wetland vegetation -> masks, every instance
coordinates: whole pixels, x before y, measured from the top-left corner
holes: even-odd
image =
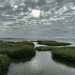
[[[54,58],[58,58],[56,59],[60,58],[58,59],[68,60],[66,61],[70,62],[68,61],[73,62],[75,61],[75,46],[71,47],[73,46],[68,46],[66,45],[71,45],[71,43],[64,42],[60,42],[49,40],[41,40],[36,42],[38,42],[38,44],[48,45],[46,46],[42,46],[34,48],[39,51],[51,51],[52,53],[52,57]]]
[[[26,41],[19,42],[7,41],[0,41],[0,75],[2,75],[7,71],[9,64],[10,60],[9,62],[9,59],[22,59],[25,58],[23,59],[33,57],[36,53],[35,49],[34,48],[34,44],[30,42]]]
[[[4,42],[0,42],[0,54],[7,54],[8,56],[9,57],[15,59],[21,58],[30,57],[34,56],[35,54],[34,44],[30,42],[25,41],[21,42],[6,42],[2,41]]]
[[[50,40],[39,40],[37,41],[39,45],[40,44],[51,46],[64,46],[71,45],[71,43],[61,42],[54,41]]]
[[[22,59],[33,58],[31,57],[35,56],[36,52],[36,50],[39,51],[51,51],[52,55],[52,58],[55,59],[55,58],[58,59],[58,58],[62,60],[63,59],[67,60],[67,62],[70,61],[70,62],[74,62],[75,60],[75,47],[71,47],[66,45],[71,45],[71,43],[61,42],[54,41],[50,40],[46,40],[42,41],[43,40],[39,41],[36,41],[39,43],[37,44],[44,45],[46,46],[33,47],[36,46],[32,43],[34,42],[22,41],[16,41],[18,42],[10,41],[0,41],[0,75],[2,75],[7,72],[8,68],[10,64],[10,60],[12,59],[16,60],[14,59]],[[65,46],[67,47],[64,47]]]
[[[54,49],[56,47],[45,46],[42,46],[34,48],[38,51],[50,51]]]
[[[58,58],[60,58],[71,62],[75,61],[75,47],[62,47],[58,48],[54,48],[54,50],[52,50],[53,57]]]
[[[0,55],[0,75],[3,75],[7,73],[8,68],[10,64],[10,59],[7,55],[1,54]]]

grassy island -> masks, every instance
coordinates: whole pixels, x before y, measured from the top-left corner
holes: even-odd
[[[46,46],[42,46],[34,48],[38,51],[50,51],[54,49],[54,47]]]
[[[53,57],[58,58],[64,59],[70,61],[75,61],[75,47],[63,47],[59,48],[55,48],[54,50],[52,50]]]
[[[71,43],[61,42],[54,41],[50,40],[39,40],[37,41],[39,45],[40,44],[51,46],[64,46],[71,45]]]
[[[8,56],[9,57],[15,59],[16,57],[16,59],[20,58],[31,57],[35,55],[35,53],[34,44],[30,42],[26,41],[20,42],[9,42],[1,41],[0,44],[0,54],[7,54]]]

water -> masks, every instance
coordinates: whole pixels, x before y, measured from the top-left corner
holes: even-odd
[[[14,41],[12,40],[18,41],[29,40],[29,41],[33,39],[33,40],[42,39],[50,39],[60,41],[71,42],[73,47],[74,45],[75,47],[75,39],[71,37],[75,37],[75,0],[0,0],[0,38],[5,38],[0,40],[6,40]],[[30,60],[26,60],[19,62],[21,61],[13,61],[10,65],[9,70],[7,74],[8,75],[51,75],[74,75],[75,73],[75,68],[71,64],[59,62],[59,61],[52,58],[51,53],[52,52],[38,52],[37,50],[36,55],[36,56]],[[66,37],[64,38],[52,38],[54,37]],[[36,43],[37,46],[41,46],[39,45]],[[36,13],[37,11],[38,15],[34,13]],[[13,39],[13,38],[17,38],[15,39]],[[22,38],[22,39],[20,39],[18,38]],[[23,38],[27,38],[25,39],[23,39]],[[5,39],[6,38],[7,38],[9,39]],[[68,37],[70,38],[67,38]]]
[[[51,56],[51,53],[49,52],[36,52],[36,56],[29,61],[25,62],[21,62],[15,63],[17,62],[12,62],[10,65],[9,70],[7,75],[75,75],[75,69],[73,68],[60,63],[58,63],[54,61],[53,60]]]
[[[29,40],[46,39],[50,39],[60,41],[71,42],[73,47],[74,45],[75,47],[75,39],[71,37],[75,37],[75,0],[0,0],[0,38],[3,38],[1,40],[6,40],[14,41],[12,40],[18,41]],[[17,62],[13,61],[10,65],[9,70],[7,75],[51,75],[49,74],[54,75],[74,75],[75,71],[75,69],[68,65],[69,66],[67,66],[61,62],[58,61],[54,59],[52,59],[51,54],[51,52],[36,52],[36,56],[30,60],[26,60],[19,62]],[[37,45],[37,43],[36,42],[36,45],[39,46],[41,45]],[[59,38],[55,38],[57,37],[61,37]],[[65,38],[61,38],[62,37],[66,37]],[[25,39],[23,39],[23,38],[27,38]],[[37,13],[39,14],[34,14]],[[12,39],[15,38],[17,39]],[[9,39],[6,39],[7,38]]]
[[[36,56],[31,59],[19,61],[12,61],[9,67],[9,69],[7,75],[75,75],[75,64],[69,63],[64,61],[58,60],[53,58],[51,52],[49,51],[44,52],[42,51],[40,52],[36,51]],[[35,46],[39,46],[39,45],[35,43],[34,42]]]

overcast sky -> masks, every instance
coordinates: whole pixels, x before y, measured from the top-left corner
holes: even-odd
[[[0,0],[0,38],[7,38],[5,37],[14,38],[28,38],[32,37],[30,38],[36,37],[34,38],[39,37],[75,37],[75,0]]]

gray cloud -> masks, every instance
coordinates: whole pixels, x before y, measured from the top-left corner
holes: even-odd
[[[11,5],[8,3],[4,4],[1,8],[0,6],[0,12],[3,11],[9,11],[11,9]]]
[[[66,35],[67,37],[67,34],[71,33],[72,36],[74,36],[73,34],[75,33],[74,28],[75,30],[74,24],[75,24],[74,20],[75,22],[75,4],[74,6],[75,1],[73,0],[54,0],[50,2],[50,0],[49,1],[48,3],[47,0],[37,0],[39,1],[31,0],[13,0],[13,2],[10,1],[12,0],[7,0],[7,2],[4,0],[0,0],[0,36],[3,37],[1,36],[6,37],[4,36],[9,37],[21,37],[19,36],[24,37],[37,37],[35,36],[39,37],[43,37],[47,36],[49,37],[54,36],[52,37],[57,36],[64,36]],[[32,11],[32,10],[37,8],[38,5],[39,9],[37,9],[41,12],[43,12],[43,15],[42,16],[38,18],[34,18],[33,16],[30,16],[30,14]],[[31,8],[31,11],[29,11],[29,8]],[[72,25],[73,27],[73,28],[71,27]],[[61,29],[62,27],[62,31]]]
[[[46,0],[38,0],[38,1],[37,5],[41,7],[42,6],[46,5],[47,4]]]
[[[36,2],[32,0],[26,0],[25,3],[26,6],[31,8],[35,8],[36,6]]]

